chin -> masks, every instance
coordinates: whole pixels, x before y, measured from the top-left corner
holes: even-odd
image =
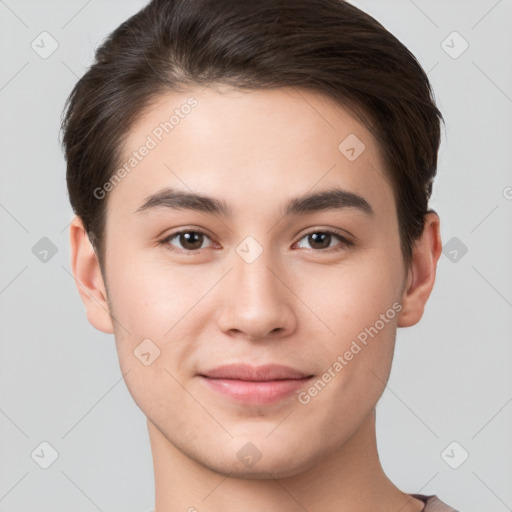
[[[217,473],[243,479],[258,479],[263,480],[289,478],[297,475],[313,467],[325,455],[322,450],[315,451],[310,443],[292,442],[285,444],[281,439],[276,442],[271,442],[263,436],[259,438],[237,437],[231,441],[229,446],[218,446],[213,450],[203,447],[195,446],[195,454],[189,454],[200,464]]]
[[[211,464],[204,460],[198,462],[206,466],[211,470],[217,473],[235,478],[251,480],[264,480],[281,479],[293,477],[307,470],[313,466],[314,462],[307,460],[291,460],[287,457],[280,458],[274,457],[265,459],[262,457],[254,466],[248,467],[238,461],[234,464],[232,459],[223,461],[215,461]]]

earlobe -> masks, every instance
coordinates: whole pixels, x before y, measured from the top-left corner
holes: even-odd
[[[76,285],[85,307],[88,320],[95,328],[103,332],[110,334],[114,333],[113,325],[108,303],[106,289],[97,256],[87,234],[80,218],[75,216],[70,226],[70,236],[71,266]]]
[[[406,285],[404,289],[401,302],[402,308],[398,317],[398,327],[407,327],[417,324],[423,315],[425,306],[433,288],[435,280],[437,263],[439,259],[442,249],[440,230],[440,220],[438,215],[433,211],[429,211],[425,217],[424,229],[422,235],[417,239],[413,248],[413,254]]]

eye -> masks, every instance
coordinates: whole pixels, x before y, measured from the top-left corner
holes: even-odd
[[[312,250],[323,252],[339,251],[344,248],[352,246],[353,242],[334,231],[326,231],[316,230],[308,233],[301,238],[298,243],[299,245],[301,240],[306,239],[308,243],[312,245]],[[341,241],[341,244],[334,245],[334,247],[330,246],[334,237]]]
[[[184,253],[193,253],[205,248],[205,239],[211,240],[206,233],[200,230],[195,230],[189,229],[175,232],[169,235],[158,244],[165,246],[169,250]],[[311,249],[320,252],[327,252],[343,250],[343,248],[352,246],[354,243],[338,233],[333,231],[325,230],[310,231],[297,242],[300,247],[300,243],[304,238],[312,246]],[[175,240],[182,246],[177,248],[172,242]],[[333,239],[337,239],[341,242],[332,246]]]
[[[205,238],[210,239],[203,231],[195,230],[181,230],[183,231],[174,232],[163,240],[160,243],[170,250],[175,250],[178,252],[196,252],[200,249],[204,248],[203,243]],[[181,246],[181,250],[176,250],[171,243],[175,238]]]

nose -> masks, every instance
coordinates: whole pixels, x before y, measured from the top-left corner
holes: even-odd
[[[293,285],[290,274],[283,270],[282,265],[271,255],[270,251],[264,251],[253,261],[246,259],[235,252],[233,259],[233,268],[226,277],[229,281],[225,284],[222,307],[217,318],[219,328],[225,333],[234,336],[251,340],[262,340],[279,338],[290,335],[296,329],[297,319],[293,306],[295,297],[292,290]]]

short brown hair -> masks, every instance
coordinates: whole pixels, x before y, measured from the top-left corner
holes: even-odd
[[[101,264],[105,253],[104,235],[106,202],[95,198],[94,190],[108,181],[120,163],[123,142],[136,119],[153,100],[166,92],[187,90],[193,87],[220,84],[246,89],[301,88],[327,95],[357,115],[378,140],[395,196],[403,257],[406,267],[411,263],[413,241],[421,235],[436,172],[442,116],[436,106],[428,77],[411,52],[375,19],[343,0],[154,0],[119,26],[96,51],[95,61],[75,86],[67,100],[62,121],[63,146],[67,163],[67,186],[73,211],[81,218]]]

